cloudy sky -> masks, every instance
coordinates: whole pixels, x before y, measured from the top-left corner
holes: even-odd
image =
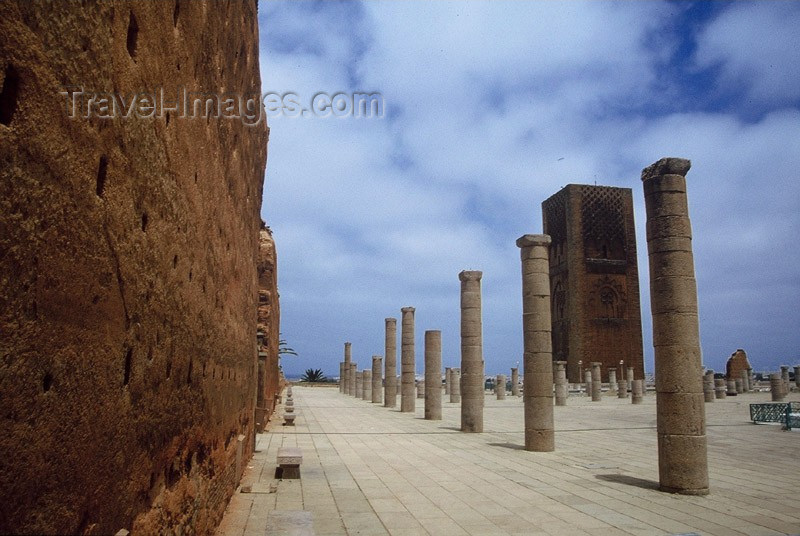
[[[568,183],[600,184],[633,188],[637,226],[646,370],[653,372],[653,361],[641,170],[663,156],[689,157],[694,165],[687,176],[699,296],[704,365],[720,371],[731,352],[744,347],[757,371],[800,362],[800,176],[800,31],[800,4],[787,2],[376,2],[261,1],[259,8],[262,90],[295,94],[305,108],[317,93],[380,92],[385,103],[383,118],[273,116],[262,214],[277,240],[283,336],[300,355],[281,359],[289,376],[313,366],[336,376],[345,341],[353,342],[353,357],[364,368],[384,347],[384,317],[400,317],[401,306],[416,306],[417,371],[422,372],[424,330],[442,329],[444,365],[457,366],[459,359],[459,272],[464,269],[483,270],[484,354],[487,374],[503,373],[522,359],[520,263],[515,241],[521,234],[542,232],[540,203]]]

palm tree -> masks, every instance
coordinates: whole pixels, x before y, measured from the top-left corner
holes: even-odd
[[[310,368],[306,370],[301,378],[301,381],[306,382],[312,383],[323,382],[327,380],[326,376],[324,374],[321,369],[312,369]]]
[[[288,345],[287,341],[283,339],[280,339],[279,342],[278,356],[285,355],[291,355],[296,356],[298,355],[296,351],[290,347]]]

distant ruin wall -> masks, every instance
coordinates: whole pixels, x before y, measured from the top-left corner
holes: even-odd
[[[270,230],[265,226],[260,232],[260,238],[258,264],[258,286],[259,300],[257,320],[257,327],[259,336],[258,361],[258,383],[255,421],[258,432],[264,431],[268,420],[274,409],[277,395],[280,387],[279,359],[280,321],[279,297],[277,291],[277,257],[275,243]]]
[[[212,533],[253,447],[257,375],[256,315],[260,212],[268,130],[263,120],[254,127],[230,118],[182,117],[176,112],[148,119],[68,118],[63,91],[69,86],[124,95],[154,91],[260,92],[256,0],[219,2],[171,1],[48,2],[20,0],[0,2],[0,401],[0,532],[113,534],[122,527],[141,533]]]

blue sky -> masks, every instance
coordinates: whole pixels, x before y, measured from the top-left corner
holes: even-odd
[[[569,182],[632,187],[635,199],[646,370],[653,372],[653,361],[641,170],[664,155],[690,158],[694,165],[687,176],[699,297],[704,365],[719,371],[734,350],[744,348],[757,371],[800,362],[800,210],[800,31],[800,3],[786,2],[356,2],[260,1],[259,10],[262,91],[295,93],[304,104],[319,92],[381,92],[385,103],[385,118],[272,116],[262,215],[277,239],[283,336],[301,355],[281,359],[289,376],[312,366],[337,375],[345,341],[353,342],[353,357],[363,368],[384,351],[384,317],[400,317],[400,307],[416,306],[417,371],[422,372],[424,330],[442,329],[444,366],[457,366],[459,359],[459,270],[483,270],[484,356],[487,374],[503,373],[522,359],[520,265],[515,241],[521,234],[541,232],[541,202]]]

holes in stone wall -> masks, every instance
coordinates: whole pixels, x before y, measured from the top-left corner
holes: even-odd
[[[146,232],[147,226],[148,226],[149,218],[147,212],[143,212],[141,218],[141,228],[142,232]]]
[[[191,385],[192,381],[193,365],[193,360],[190,359],[188,367],[187,377],[186,382],[187,380],[187,385]]]
[[[148,362],[152,362],[153,358],[153,349],[151,345],[148,349],[147,358]]]
[[[2,91],[0,91],[0,122],[4,125],[10,125],[16,110],[18,101],[19,83],[19,75],[13,65],[9,64],[5,68]]]
[[[53,381],[53,377],[51,373],[47,372],[44,376],[42,382],[42,387],[44,392],[48,392],[51,389]]]
[[[138,36],[139,28],[135,16],[132,11],[130,14],[129,23],[127,34],[126,44],[127,50],[131,58],[135,58],[137,50],[138,42]]]
[[[102,198],[104,195],[104,190],[106,181],[108,160],[106,156],[102,155],[99,161],[96,182],[96,195]]]
[[[171,361],[168,361],[166,365],[166,378],[168,379],[170,378],[172,365]]]
[[[132,354],[132,348],[129,348],[126,353],[125,361],[124,366],[124,373],[123,386],[127,386],[129,384],[131,372]]]
[[[174,270],[177,266],[178,262],[178,255],[175,255],[173,258],[173,263],[172,261],[173,268]]]
[[[173,13],[173,27],[177,27],[178,20],[180,11],[180,1],[176,0]]]
[[[191,269],[188,274],[188,280],[191,282],[193,278],[193,273]]]

